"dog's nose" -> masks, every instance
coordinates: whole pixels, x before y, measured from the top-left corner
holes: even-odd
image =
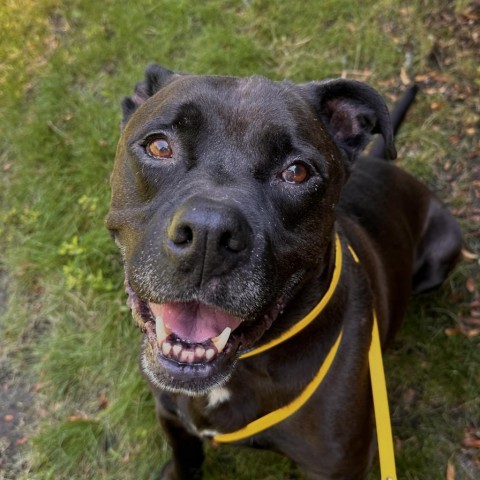
[[[194,272],[201,276],[203,281],[230,271],[242,259],[248,255],[252,231],[244,215],[236,207],[227,206],[220,202],[207,199],[192,199],[175,212],[168,226],[166,247],[171,259],[176,262],[178,267],[184,271]]]

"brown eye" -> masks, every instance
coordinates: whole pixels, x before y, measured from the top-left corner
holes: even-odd
[[[148,143],[146,146],[146,150],[149,155],[154,158],[164,159],[165,158],[172,158],[173,152],[170,143],[164,138],[156,138]]]
[[[287,183],[294,184],[298,184],[302,183],[308,179],[309,174],[306,166],[301,163],[294,163],[288,167],[288,168],[281,172],[281,176],[283,180]]]

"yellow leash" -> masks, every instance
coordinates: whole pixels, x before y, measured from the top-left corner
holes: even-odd
[[[244,427],[232,433],[222,434],[216,435],[213,440],[220,443],[227,443],[242,440],[258,433],[286,419],[302,407],[306,403],[316,390],[329,370],[330,366],[334,359],[342,337],[342,330],[338,336],[321,367],[313,379],[306,387],[297,398],[287,405],[261,417],[248,424]]]
[[[374,323],[372,333],[372,339],[369,354],[369,362],[371,382],[376,425],[380,467],[382,480],[397,480],[395,463],[394,450],[387,391],[384,372],[382,354],[376,313],[374,309],[373,314]]]
[[[372,338],[369,353],[369,364],[376,424],[380,466],[381,472],[381,480],[397,480],[395,464],[394,451],[386,386],[376,312],[373,309],[373,319]],[[338,350],[342,337],[343,330],[341,330],[318,372],[297,398],[288,404],[253,421],[235,432],[215,435],[212,440],[217,443],[227,443],[242,440],[259,433],[277,424],[292,415],[302,407],[315,392],[328,372]],[[336,239],[336,250],[334,270],[331,283],[325,295],[309,314],[279,337],[241,356],[241,360],[263,352],[283,342],[296,334],[312,322],[324,309],[335,291],[338,284],[342,267],[342,249],[340,240],[337,234]],[[359,263],[358,257],[350,245],[347,246],[355,262]]]

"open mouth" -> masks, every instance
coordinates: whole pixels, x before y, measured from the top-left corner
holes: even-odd
[[[175,376],[182,375],[183,377],[199,375],[206,378],[227,365],[229,359],[233,362],[236,354],[250,349],[272,324],[284,307],[280,301],[259,319],[253,322],[238,317],[224,310],[197,301],[160,303],[149,302],[139,298],[126,280],[125,284],[128,297],[128,303],[137,326],[144,332],[159,364]]]
[[[212,362],[224,352],[229,341],[231,333],[242,323],[241,319],[209,306],[193,301],[186,303],[171,303],[161,304],[149,303],[149,307],[155,320],[155,340],[164,358],[183,364],[195,364]],[[151,322],[146,323],[147,333],[153,326]]]

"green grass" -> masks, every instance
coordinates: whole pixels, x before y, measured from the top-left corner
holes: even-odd
[[[152,400],[137,367],[139,335],[126,310],[119,256],[103,225],[109,199],[108,180],[119,132],[119,102],[143,76],[144,66],[153,61],[183,72],[242,75],[256,74],[302,81],[343,75],[366,80],[391,99],[400,90],[399,72],[404,65],[412,76],[436,72],[445,78],[435,81],[447,87],[478,85],[480,72],[470,57],[458,55],[446,70],[432,68],[426,58],[437,40],[453,35],[444,25],[431,20],[430,12],[445,3],[441,1],[409,1],[401,8],[392,0],[356,2],[348,0],[303,1],[222,1],[194,2],[190,0],[125,2],[82,0],[21,0],[0,6],[2,30],[0,77],[0,171],[3,179],[0,194],[0,270],[9,275],[8,301],[0,319],[0,359],[40,388],[34,399],[35,421],[22,455],[28,460],[23,479],[151,479],[169,454],[157,429]],[[443,290],[414,301],[404,329],[386,359],[400,479],[443,479],[448,461],[460,450],[464,427],[479,426],[480,410],[478,366],[480,362],[479,338],[447,337],[444,332],[465,313],[470,296],[463,286],[468,276],[478,275],[478,266],[461,266]],[[473,149],[474,139],[462,132],[479,120],[473,107],[439,91],[422,93],[397,141],[403,163],[457,209],[469,202],[462,190],[452,185],[444,170],[445,161],[465,168],[456,181],[469,182],[465,154]],[[288,461],[271,453],[221,448],[209,450],[205,469],[207,479],[275,479],[300,478]],[[462,219],[470,249],[479,249],[474,225]],[[458,15],[469,6],[465,1],[455,3]],[[452,134],[463,135],[458,146],[448,140]],[[441,102],[442,109],[431,109],[433,102]]]

